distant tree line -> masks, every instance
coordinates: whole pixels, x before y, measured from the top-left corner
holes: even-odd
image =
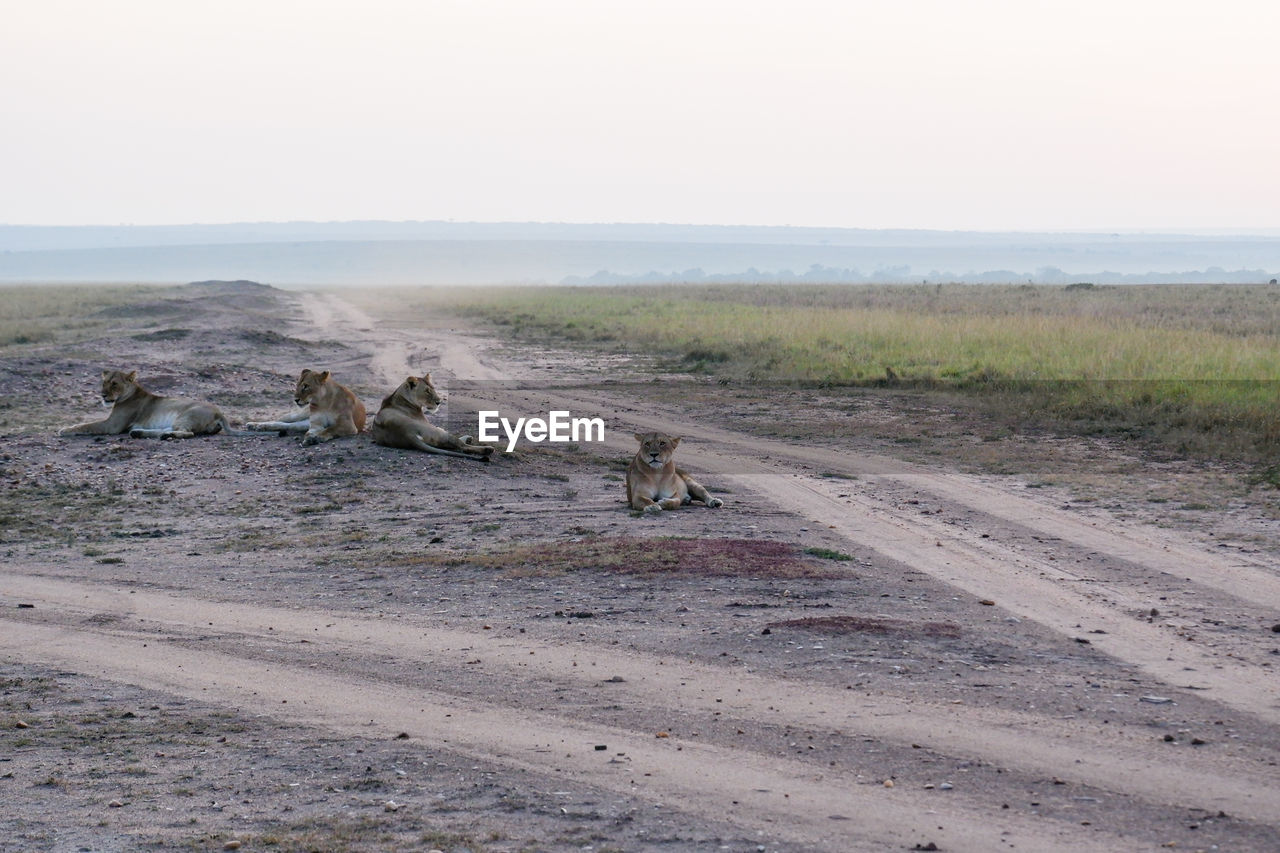
[[[1110,271],[1070,273],[1049,265],[1030,272],[1021,272],[1007,269],[960,273],[934,270],[924,273],[914,272],[910,266],[878,267],[869,272],[814,264],[801,274],[788,269],[772,271],[749,268],[742,272],[722,273],[707,273],[700,268],[666,272],[654,270],[640,274],[617,273],[602,269],[589,276],[570,275],[560,281],[565,285],[660,284],[669,283],[734,283],[767,284],[807,283],[862,284],[901,283],[964,283],[983,284],[1024,283],[1059,285],[1085,282],[1100,284],[1226,283],[1231,284],[1277,283],[1276,274],[1259,269],[1240,269],[1231,271],[1215,266],[1200,270],[1172,272],[1123,273]]]

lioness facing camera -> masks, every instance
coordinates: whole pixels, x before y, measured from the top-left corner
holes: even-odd
[[[340,437],[356,435],[364,430],[367,410],[357,396],[347,388],[332,379],[329,371],[315,371],[303,369],[296,385],[294,399],[299,409],[275,421],[246,423],[246,429],[261,431],[278,431],[282,434],[304,432],[303,445],[313,445]]]
[[[472,444],[467,438],[460,438],[426,420],[424,410],[434,413],[442,401],[432,383],[429,373],[421,377],[410,376],[393,392],[382,401],[381,407],[374,419],[371,432],[375,443],[388,447],[418,450],[431,453],[468,458],[483,458],[486,462],[494,450],[492,446]]]
[[[672,456],[681,438],[655,432],[634,434],[641,446],[629,465],[626,476],[627,502],[632,509],[647,512],[673,510],[697,500],[713,509],[724,505],[721,499],[710,496],[706,489],[674,464]]]
[[[207,402],[157,395],[143,388],[137,381],[135,371],[104,370],[102,374],[101,394],[104,404],[112,404],[112,409],[107,419],[70,426],[58,431],[58,435],[111,435],[128,433],[133,438],[185,438],[222,432],[234,433],[219,407]]]

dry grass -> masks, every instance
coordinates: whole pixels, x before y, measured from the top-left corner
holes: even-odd
[[[121,312],[127,313],[130,308],[173,292],[173,288],[141,285],[47,285],[0,285],[0,349],[34,343],[57,342],[71,342],[119,323]]]
[[[478,318],[516,337],[611,352],[663,354],[672,370],[709,374],[731,382],[938,388],[979,395],[1003,415],[1070,432],[1128,435],[1152,441],[1177,454],[1266,462],[1280,452],[1280,287],[1263,285],[1015,286],[951,285],[909,286],[685,286],[596,288],[488,288],[368,292],[361,297],[369,310],[399,313],[448,310]]]

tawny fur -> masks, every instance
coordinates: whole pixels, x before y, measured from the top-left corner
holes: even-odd
[[[711,508],[723,506],[723,501],[710,495],[704,487],[674,464],[673,454],[681,438],[655,432],[641,434],[636,432],[635,437],[640,443],[636,456],[632,459],[626,474],[627,504],[634,510],[649,512],[678,509],[696,500]]]
[[[133,438],[186,438],[223,432],[234,433],[225,416],[213,403],[153,394],[137,382],[136,371],[103,370],[101,392],[104,404],[112,404],[112,411],[105,420],[82,423],[59,430],[58,435],[111,435],[128,433]]]
[[[430,453],[469,458],[479,458],[487,461],[494,448],[490,446],[472,444],[468,438],[455,436],[442,428],[429,422],[423,411],[436,412],[442,400],[431,382],[430,373],[420,377],[410,376],[393,392],[383,400],[380,409],[374,419],[371,431],[374,442],[388,447],[418,450]]]
[[[330,371],[315,371],[303,369],[296,385],[294,399],[299,408],[275,421],[246,423],[246,429],[261,431],[277,431],[282,434],[305,433],[302,443],[308,446],[337,438],[355,435],[363,431],[366,423],[366,409],[357,396],[347,388],[332,379]]]

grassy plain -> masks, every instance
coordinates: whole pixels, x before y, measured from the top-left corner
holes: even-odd
[[[80,337],[107,330],[129,311],[129,307],[154,298],[160,293],[171,292],[171,288],[143,285],[90,285],[39,284],[35,285],[0,285],[0,347],[33,343],[70,342]]]
[[[644,352],[664,356],[673,370],[710,374],[722,379],[824,386],[894,386],[957,391],[1021,417],[1074,432],[1127,434],[1160,442],[1176,452],[1266,462],[1280,454],[1280,289],[1265,285],[1041,286],[922,285],[918,286],[683,286],[495,288],[402,291],[395,301],[408,310],[451,310],[507,330],[515,336],[607,351]]]

